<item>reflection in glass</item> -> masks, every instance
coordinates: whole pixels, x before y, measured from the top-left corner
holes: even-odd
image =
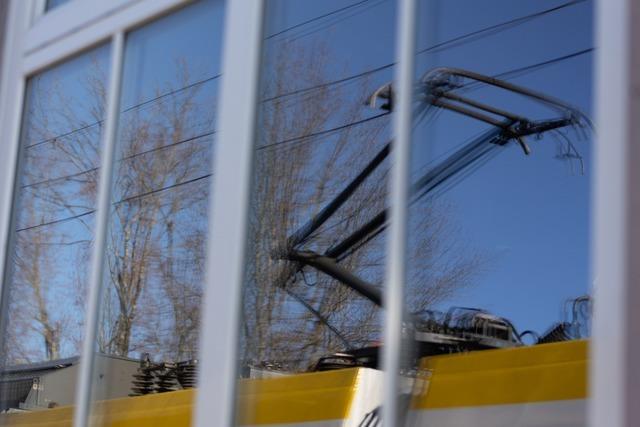
[[[207,212],[215,131],[215,122],[223,9],[223,2],[210,0],[198,2],[127,35],[124,58],[123,81],[107,251],[97,346],[98,352],[105,361],[94,374],[94,398],[135,396],[160,393],[194,387],[196,380],[200,309],[208,217]]]
[[[409,425],[472,426],[517,425],[541,425],[543,418],[551,425],[584,425],[586,421],[586,344],[589,333],[588,237],[592,127],[589,119],[591,104],[591,5],[589,1],[565,3],[449,2],[434,0],[420,3],[418,50],[416,54],[416,88],[408,233],[406,298],[404,366],[400,374],[406,387],[401,398]],[[419,238],[424,225],[437,232],[424,241]]]
[[[58,7],[59,6],[69,2],[70,0],[47,0],[45,10],[48,11]]]
[[[21,159],[17,181],[11,261],[5,286],[6,310],[4,314],[2,357],[3,369],[0,379],[2,410],[10,408],[38,409],[73,403],[77,358],[82,342],[89,258],[93,236],[93,225],[104,108],[104,90],[107,81],[109,47],[101,47],[31,78],[27,86],[21,141]],[[55,386],[52,378],[57,377],[66,379],[63,386]],[[36,381],[39,387],[31,387]]]
[[[237,423],[241,425],[296,423],[326,420],[360,420],[378,403],[381,391],[378,350],[382,329],[380,309],[385,255],[385,209],[390,137],[389,112],[373,109],[366,102],[374,90],[393,76],[395,4],[394,0],[369,2],[330,1],[326,2],[267,1],[258,127],[256,142],[251,213],[249,223],[249,241],[241,325]]]

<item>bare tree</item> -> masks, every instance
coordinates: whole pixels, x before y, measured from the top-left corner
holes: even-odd
[[[378,112],[367,110],[362,104],[376,86],[365,78],[356,86],[344,88],[327,85],[331,54],[321,46],[300,50],[292,43],[280,48],[268,61],[264,73],[260,128],[255,165],[248,268],[244,295],[242,357],[245,364],[277,363],[286,369],[304,369],[322,354],[343,349],[369,345],[379,340],[381,328],[380,310],[373,304],[339,282],[313,269],[285,260],[280,252],[288,246],[291,234],[328,203],[371,159],[389,140],[388,117],[370,118]],[[451,229],[444,207],[432,200],[419,205],[422,210],[413,218],[414,232],[409,256],[418,260],[425,268],[412,271],[407,298],[408,308],[416,311],[432,306],[461,287],[468,285],[481,266],[481,260],[461,247]],[[388,168],[386,164],[369,177],[339,210],[304,243],[304,247],[322,252],[352,233],[385,207]],[[385,233],[371,236],[338,260],[341,265],[378,286],[382,284],[385,253]],[[457,248],[457,256],[444,257],[442,253]],[[315,88],[309,91],[299,90],[307,87]],[[325,132],[333,128],[340,129],[335,132]]]
[[[322,46],[301,50],[290,44],[267,63],[260,111],[261,129],[257,142],[248,261],[243,310],[243,359],[247,364],[276,361],[292,369],[303,369],[322,353],[376,343],[381,332],[380,309],[350,289],[320,272],[284,259],[277,253],[288,245],[289,236],[334,197],[389,140],[388,118],[362,106],[366,97],[379,82],[362,79],[351,87],[324,85],[331,75],[330,52]],[[155,88],[153,100],[139,100],[139,105],[123,106],[120,122],[118,160],[116,166],[107,258],[108,267],[103,292],[98,343],[100,351],[127,357],[150,351],[158,359],[182,360],[195,357],[197,351],[207,219],[208,180],[211,176],[210,159],[213,152],[215,91],[201,83],[193,84],[193,70],[183,61],[176,61],[173,83]],[[31,182],[47,180],[39,171],[46,166],[77,171],[33,191],[32,215],[44,208],[48,217],[35,222],[43,223],[62,217],[75,217],[83,238],[75,231],[55,237],[30,233],[17,261],[21,279],[33,296],[32,321],[23,323],[34,327],[42,338],[45,358],[59,358],[64,341],[72,348],[77,348],[82,322],[77,316],[51,317],[51,303],[70,296],[47,297],[48,271],[54,268],[55,252],[44,243],[48,240],[69,244],[78,239],[81,250],[74,251],[76,272],[67,266],[64,276],[75,283],[76,305],[83,307],[91,223],[84,213],[92,211],[97,189],[99,146],[106,80],[98,67],[83,84],[91,99],[78,113],[64,92],[53,87],[46,95],[64,107],[52,114],[50,102],[42,99],[33,130],[43,140],[52,139],[51,150],[33,154]],[[410,254],[426,267],[413,271],[407,303],[412,310],[425,309],[469,283],[481,266],[480,260],[463,252],[451,231],[446,208],[431,201],[419,207]],[[386,206],[387,164],[368,178],[337,213],[304,242],[305,247],[323,250],[342,240]],[[382,285],[385,235],[380,233],[338,259],[340,264],[378,286]],[[55,139],[58,129],[83,129],[64,139]],[[315,88],[290,96],[286,93],[309,87]],[[71,334],[64,326],[73,324],[75,332]],[[454,250],[458,256],[444,256]]]
[[[197,99],[200,87],[196,86],[176,95],[154,103],[148,109],[125,115],[121,131],[122,159],[119,163],[116,184],[117,200],[114,204],[109,255],[109,269],[117,316],[104,319],[112,324],[103,336],[107,338],[103,344],[105,351],[125,356],[137,348],[148,348],[152,343],[160,353],[172,358],[193,357],[197,349],[194,338],[199,314],[200,276],[185,277],[188,269],[181,261],[185,259],[181,252],[187,252],[193,248],[195,233],[203,232],[206,216],[190,221],[186,220],[191,210],[195,210],[207,201],[206,185],[193,185],[184,192],[180,187],[183,183],[207,177],[209,168],[210,139],[198,133],[202,128],[211,129],[213,115],[209,113],[203,115]],[[179,63],[175,85],[179,88],[187,86],[189,81],[188,69]],[[136,327],[142,335],[132,344],[132,335],[136,333]],[[168,90],[158,88],[157,97]]]

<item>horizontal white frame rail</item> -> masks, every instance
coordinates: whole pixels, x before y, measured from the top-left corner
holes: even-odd
[[[99,0],[76,0],[62,6],[46,14],[29,29],[25,35],[25,46],[29,41],[33,47],[24,46],[21,70],[26,75],[32,75],[40,71],[109,40],[113,35],[119,32],[126,33],[176,9],[182,8],[194,0],[111,0],[107,1]],[[61,27],[67,29],[59,36],[48,27]],[[65,24],[65,19],[69,19],[83,23],[69,28],[70,24]],[[55,17],[56,21],[60,15],[60,21],[53,25],[49,24]],[[37,43],[32,41],[34,37],[38,39]],[[120,7],[115,8],[114,3]]]

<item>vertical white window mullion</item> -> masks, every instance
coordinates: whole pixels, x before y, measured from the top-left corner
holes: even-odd
[[[14,228],[13,223],[17,186],[16,180],[19,168],[20,138],[23,106],[25,97],[26,77],[22,73],[21,66],[22,48],[30,20],[27,3],[14,0],[9,3],[6,18],[4,48],[0,62],[0,128],[2,132],[4,142],[0,144],[0,149],[5,157],[0,162],[0,193],[3,197],[0,201],[0,268],[0,293],[3,299],[0,309],[6,311],[7,303],[7,295],[4,287],[12,273],[12,259]],[[0,317],[4,319],[5,311]]]
[[[409,177],[412,117],[412,102],[414,82],[414,66],[416,27],[416,0],[399,0],[399,5],[396,55],[397,65],[394,81],[395,93],[393,124],[393,141],[391,161],[389,236],[387,255],[386,280],[384,289],[383,366],[384,371],[382,416],[383,420],[382,425],[389,426],[398,425],[399,415],[398,401],[399,395],[399,377],[401,354],[401,335],[404,304],[404,292],[406,273],[406,238],[407,232]]]
[[[47,0],[31,0],[31,24],[35,23],[41,16],[45,14],[46,10],[46,6]]]
[[[595,159],[593,241],[594,310],[591,349],[589,426],[633,427],[638,425],[640,409],[636,402],[640,396],[640,367],[637,362],[640,357],[640,309],[640,219],[640,155],[638,118],[640,114],[640,28],[640,6],[636,0],[599,0],[596,4],[596,44],[598,48],[596,59],[596,100],[594,107],[596,114],[597,136],[594,152]]]
[[[215,150],[209,220],[209,230],[207,250],[207,265],[200,354],[201,364],[195,414],[196,427],[229,426],[233,423],[234,412],[238,335],[242,289],[244,278],[247,229],[258,96],[259,72],[262,42],[263,0],[247,0],[243,1],[228,1],[225,23],[222,84],[218,119],[219,139]]]
[[[107,98],[106,113],[101,156],[94,241],[91,264],[84,338],[76,390],[76,403],[74,417],[74,427],[87,427],[91,407],[92,375],[94,366],[96,337],[100,313],[99,312],[104,272],[112,188],[112,180],[114,164],[118,123],[124,47],[124,32],[118,32],[112,37],[111,50],[110,75]]]

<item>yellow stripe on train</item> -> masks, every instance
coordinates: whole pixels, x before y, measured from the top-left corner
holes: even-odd
[[[494,350],[433,357],[424,359],[421,367],[424,377],[422,388],[412,402],[412,407],[416,409],[431,409],[553,401],[585,399],[587,395],[587,343],[583,341],[567,342],[499,350]]]
[[[443,427],[465,425],[493,427],[518,420],[518,425],[555,426],[580,426],[585,417],[584,400],[587,395],[587,343],[582,341],[431,357],[422,361],[419,378],[414,385],[409,425]],[[238,420],[242,426],[356,426],[381,400],[381,372],[370,369],[361,368],[240,381],[238,389]],[[191,425],[195,391],[182,391],[106,401],[96,403],[93,418],[94,424],[106,427],[186,427]],[[36,412],[0,415],[0,425],[27,427],[35,426],[56,427],[71,426],[72,408],[64,407]]]

